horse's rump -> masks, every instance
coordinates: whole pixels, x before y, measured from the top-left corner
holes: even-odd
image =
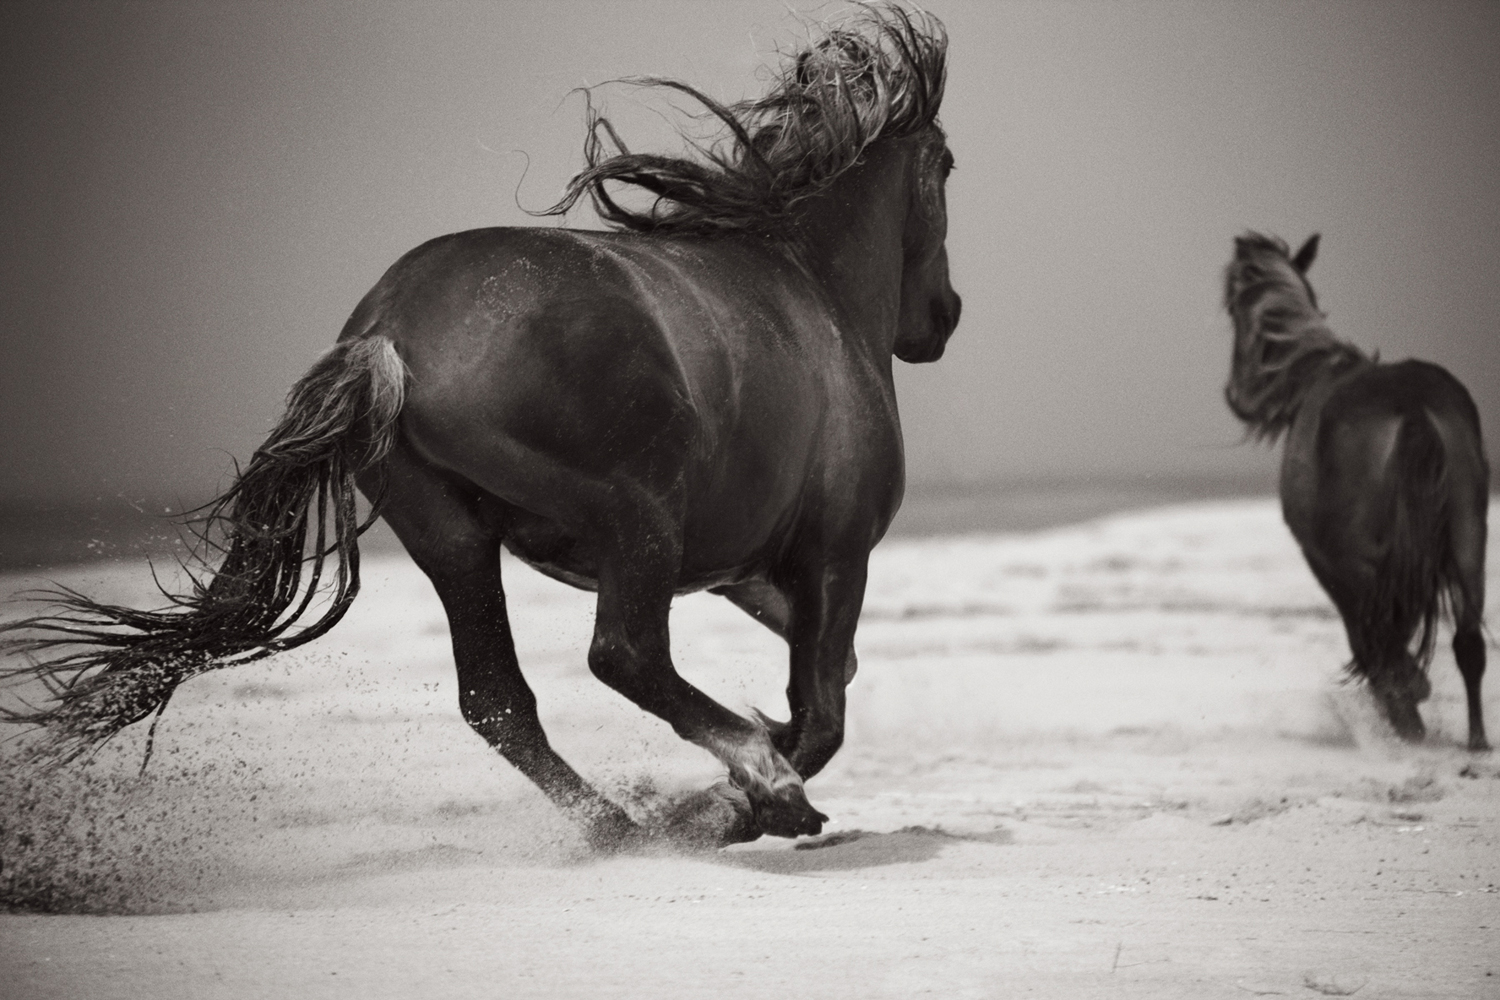
[[[1437,624],[1445,605],[1463,598],[1464,579],[1454,562],[1453,519],[1469,514],[1473,460],[1463,445],[1478,438],[1473,404],[1460,383],[1438,366],[1414,360],[1390,365],[1373,365],[1347,376],[1322,404],[1318,440],[1320,535],[1316,546],[1326,551],[1362,551],[1375,557],[1365,564],[1371,584],[1356,589],[1353,668],[1363,672],[1395,666],[1385,662],[1415,636],[1412,653],[1417,664],[1425,669],[1432,657]]]

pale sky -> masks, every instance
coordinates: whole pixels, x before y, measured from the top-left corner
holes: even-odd
[[[0,500],[140,498],[197,502],[264,437],[293,381],[333,340],[353,305],[403,251],[445,231],[533,223],[517,206],[549,205],[581,162],[583,104],[571,89],[630,74],[673,75],[730,100],[761,91],[759,68],[803,31],[782,2],[493,2],[12,3],[0,7]],[[965,299],[964,319],[943,361],[897,375],[913,483],[1131,474],[1255,475],[1273,466],[1273,452],[1247,443],[1221,400],[1230,347],[1219,282],[1235,233],[1255,227],[1297,242],[1315,230],[1325,235],[1311,278],[1337,333],[1391,359],[1420,355],[1445,365],[1468,384],[1493,435],[1500,415],[1500,3],[976,3],[930,0],[953,37],[944,118],[959,165],[949,185],[953,282]],[[638,147],[674,148],[657,105],[619,87],[602,96]],[[794,2],[791,8],[815,16],[837,7]]]

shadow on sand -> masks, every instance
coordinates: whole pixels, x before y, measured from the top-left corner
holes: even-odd
[[[882,833],[857,830],[843,831],[800,842],[791,849],[742,849],[720,852],[716,857],[717,863],[770,873],[790,875],[829,871],[849,871],[897,864],[925,862],[936,857],[946,846],[963,841],[1002,844],[1010,843],[1014,836],[1005,828],[977,835],[960,835],[921,826],[910,826],[894,832]]]

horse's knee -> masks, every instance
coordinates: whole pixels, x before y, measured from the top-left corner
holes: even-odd
[[[596,678],[612,688],[618,688],[623,680],[629,677],[635,670],[632,658],[624,643],[616,640],[596,635],[591,644],[587,656],[587,660],[590,671]]]
[[[654,651],[622,637],[611,635],[596,635],[590,646],[587,659],[591,674],[616,691],[630,695],[643,693],[657,657]]]

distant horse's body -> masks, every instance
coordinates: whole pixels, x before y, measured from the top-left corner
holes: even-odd
[[[515,656],[500,577],[500,546],[553,577],[599,592],[589,665],[597,676],[722,760],[733,784],[715,793],[719,841],[818,832],[824,818],[809,805],[802,786],[839,748],[868,555],[901,503],[904,465],[890,359],[936,360],[958,319],[960,301],[948,282],[944,180],[953,163],[937,120],[946,42],[937,20],[876,7],[795,59],[766,99],[726,109],[689,90],[732,130],[730,146],[692,160],[600,151],[613,128],[595,118],[588,161],[560,208],[588,193],[617,232],[485,229],[439,238],[402,257],[359,304],[334,349],[294,389],[286,417],[215,511],[229,538],[217,575],[172,611],[141,614],[69,596],[70,613],[26,622],[20,646],[34,651],[84,639],[96,645],[31,669],[63,686],[57,706],[25,717],[51,726],[62,754],[82,750],[163,706],[177,683],[206,669],[288,648],[332,627],[357,587],[352,483],[372,499],[438,591],[449,617],[464,718],[605,846],[635,837],[636,825],[551,750]],[[668,612],[673,595],[706,588],[727,596],[790,643],[789,723],[754,722],[727,710],[678,676],[669,657]],[[298,634],[286,631],[301,612],[303,539],[333,510],[333,546],[342,556],[329,610]],[[659,199],[644,212],[617,204],[605,181],[637,185]]]
[[[1475,406],[1462,384],[1441,367],[1417,360],[1382,365],[1331,334],[1305,276],[1318,248],[1316,235],[1293,257],[1280,241],[1251,233],[1239,239],[1226,278],[1226,303],[1235,323],[1236,349],[1226,396],[1232,410],[1261,437],[1286,436],[1280,488],[1284,517],[1314,573],[1341,613],[1354,657],[1350,670],[1367,680],[1392,725],[1405,739],[1420,739],[1426,731],[1416,706],[1431,693],[1425,670],[1431,658],[1439,612],[1446,601],[1455,622],[1454,652],[1467,689],[1470,749],[1488,749],[1479,694],[1486,653],[1481,632],[1489,475]]]

